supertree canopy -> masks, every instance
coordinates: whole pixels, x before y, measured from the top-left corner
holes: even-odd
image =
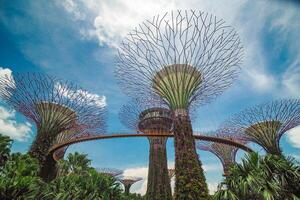
[[[170,134],[173,123],[171,110],[162,107],[159,103],[147,105],[147,101],[143,101],[143,104],[137,101],[133,101],[123,106],[119,114],[122,123],[129,128],[142,133],[151,134]],[[165,137],[148,137],[150,145],[149,154],[149,158],[148,177],[147,186],[146,199],[153,200],[161,200],[159,199],[171,200],[172,198],[171,187],[168,175],[167,156],[166,146],[167,138]]]
[[[38,159],[40,166],[40,175],[45,181],[49,181],[55,177],[56,173],[56,163],[52,156],[48,154],[49,148],[62,137],[66,138],[71,137],[77,134],[82,134],[86,131],[92,132],[103,131],[105,128],[105,108],[100,97],[87,92],[73,84],[63,81],[51,76],[39,73],[18,73],[11,76],[0,77],[0,95],[8,104],[21,113],[35,124],[37,129],[37,133],[29,151],[32,156]]]
[[[115,177],[122,174],[123,172],[122,170],[110,168],[97,168],[99,169],[95,169],[100,173],[111,177]]]
[[[241,61],[242,47],[237,33],[230,27],[226,25],[222,19],[218,19],[214,16],[200,11],[194,11],[177,11],[155,16],[150,20],[143,22],[126,37],[120,46],[116,72],[122,90],[130,96],[134,98],[143,98],[147,96],[164,102],[173,112],[174,116],[175,156],[176,183],[175,184],[175,199],[208,199],[208,192],[200,162],[197,157],[191,124],[188,112],[188,108],[192,105],[203,104],[209,102],[228,88],[236,77],[239,71]]]
[[[228,174],[228,170],[231,165],[235,163],[236,154],[239,149],[238,147],[220,143],[212,141],[197,141],[197,147],[199,150],[208,151],[212,153],[217,156],[220,160],[223,166],[224,175],[226,176]],[[239,135],[234,134],[230,135],[231,134],[225,134],[222,129],[218,129],[214,134],[209,134],[219,138],[223,138],[227,139],[232,140],[241,144],[246,144],[246,141],[244,137]]]
[[[135,183],[144,179],[140,178],[141,177],[123,177],[119,179],[118,179],[124,186],[125,190],[125,194],[128,195],[129,195],[130,191],[130,187]]]
[[[300,100],[296,99],[283,99],[279,100],[276,100],[266,103],[261,104],[247,109],[235,115],[225,122],[224,125],[229,131],[244,135],[247,140],[256,143],[265,149],[267,153],[278,155],[282,155],[279,143],[282,136],[285,133],[289,130],[299,125],[300,125]]]

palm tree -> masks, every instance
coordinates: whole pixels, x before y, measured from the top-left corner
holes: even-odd
[[[80,154],[77,152],[73,153],[73,154],[71,153],[69,154],[67,160],[60,160],[59,163],[59,167],[60,171],[59,174],[62,175],[66,175],[72,173],[79,174],[87,172],[91,167],[90,168],[91,162],[92,161],[88,159],[86,154]]]
[[[66,176],[61,176],[57,178],[51,182],[43,189],[42,194],[37,198],[44,200],[70,200],[68,199],[77,200],[91,199],[96,200],[114,200],[121,199],[121,190],[120,186],[113,177],[109,177],[98,173],[95,169],[90,169],[82,173],[71,173]]]
[[[12,140],[7,136],[4,136],[0,134],[0,167],[4,165],[10,154],[10,149],[12,144]]]
[[[299,199],[300,195],[300,167],[295,164],[293,159],[289,158],[285,158],[274,155],[267,154],[266,156],[260,157],[256,152],[248,155],[243,159],[241,164],[235,164],[229,169],[229,173],[225,180],[221,183],[219,191],[214,195],[214,199],[222,199],[226,200],[233,199],[246,200],[250,199],[259,200],[282,200]]]

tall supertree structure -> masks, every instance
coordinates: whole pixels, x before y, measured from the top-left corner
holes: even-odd
[[[143,180],[142,178],[138,177],[123,177],[118,180],[124,185],[125,190],[125,194],[128,196],[130,192],[130,187],[137,182]]]
[[[152,134],[170,134],[173,123],[171,110],[162,107],[159,103],[147,105],[147,101],[143,101],[143,103],[139,103],[138,101],[133,101],[122,107],[119,114],[121,122],[126,126],[131,129],[141,133]],[[165,137],[148,137],[150,147],[149,152],[149,158],[148,177],[147,186],[146,199],[153,200],[158,200],[162,199],[167,200],[171,200],[172,196],[171,187],[168,175],[167,156],[166,146],[167,138]]]
[[[40,176],[46,181],[52,180],[56,175],[56,163],[52,155],[48,155],[49,148],[62,137],[68,138],[77,134],[82,134],[86,131],[93,132],[103,131],[105,127],[105,108],[100,97],[92,94],[68,82],[63,81],[51,76],[39,73],[18,73],[11,76],[5,76],[0,79],[0,96],[10,105],[26,117],[36,125],[37,133],[30,148],[29,153],[34,157],[38,159],[40,166]]]
[[[122,170],[110,168],[97,168],[96,170],[100,173],[106,175],[106,176],[115,177],[120,175],[124,172]]]
[[[222,20],[200,11],[194,11],[176,11],[167,13],[163,15],[158,15],[142,23],[129,34],[120,45],[116,73],[123,91],[133,98],[140,98],[148,96],[163,102],[172,110],[174,118],[174,133],[176,182],[175,185],[175,199],[208,199],[208,191],[200,161],[197,156],[191,123],[188,110],[191,105],[195,106],[210,102],[215,97],[222,93],[225,89],[229,87],[238,74],[240,67],[242,51],[241,43],[237,33]]]
[[[247,109],[235,115],[228,120],[224,123],[224,127],[229,131],[244,135],[247,140],[256,143],[265,149],[267,153],[273,154],[281,156],[282,154],[279,143],[282,136],[285,133],[289,130],[299,125],[300,125],[300,100],[296,99],[283,99],[279,100],[276,100],[266,103],[261,104]]]
[[[211,141],[197,141],[197,147],[199,150],[208,151],[212,153],[217,156],[220,160],[222,164],[225,177],[228,173],[229,167],[233,164],[235,163],[236,154],[239,149],[238,147]],[[224,133],[221,128],[213,134],[209,134],[209,135],[213,135],[216,137],[232,140],[241,144],[246,144],[246,141],[244,137],[240,135],[232,134],[233,135],[228,134],[224,134]]]

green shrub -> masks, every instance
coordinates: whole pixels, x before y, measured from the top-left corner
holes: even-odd
[[[229,169],[229,173],[225,180],[220,185],[220,190],[216,192],[213,199],[232,200],[238,199],[239,200],[247,200],[251,199],[260,200],[295,200],[300,198],[300,167],[296,165],[293,159],[287,158],[288,159],[278,156],[269,154],[263,157],[260,156],[256,153],[251,153],[243,159],[241,164],[235,164]]]
[[[10,149],[12,144],[12,140],[7,136],[4,136],[0,134],[0,167],[4,165],[10,154]]]
[[[0,200],[25,200],[34,199],[42,182],[37,176],[39,169],[38,163],[36,159],[34,159],[27,154],[23,155],[19,153],[15,153],[17,154],[12,154],[1,171],[0,174]]]

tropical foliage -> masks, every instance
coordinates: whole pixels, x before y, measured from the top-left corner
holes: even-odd
[[[0,199],[3,200],[13,200],[11,199],[17,200],[34,199],[38,192],[37,188],[41,185],[41,180],[37,175],[39,168],[37,160],[31,157],[27,154],[23,155],[19,153],[11,155],[3,168],[0,173]]]
[[[86,154],[80,154],[77,152],[73,153],[73,154],[71,153],[69,154],[66,160],[60,160],[59,163],[59,174],[62,175],[68,175],[72,173],[76,174],[80,174],[87,173],[90,168],[91,170],[91,160],[88,159]]]
[[[256,152],[248,155],[243,159],[241,164],[236,164],[231,167],[228,175],[224,181],[220,186],[221,189],[214,194],[214,199],[231,200],[247,200],[251,199],[256,200],[296,200],[300,199],[300,167],[295,164],[294,160],[290,158],[286,158],[268,154],[265,156],[259,156]]]
[[[4,165],[9,156],[10,152],[10,148],[12,144],[12,140],[7,136],[2,136],[0,133],[0,167]]]
[[[70,199],[75,200],[89,199],[96,200],[106,200],[121,199],[121,190],[118,183],[114,179],[98,173],[93,169],[89,169],[86,174],[80,174],[72,173],[66,176],[61,176],[56,179],[50,183],[46,185],[43,191],[42,199],[48,200],[66,200]]]
[[[60,173],[56,179],[49,183],[45,183],[38,177],[39,167],[38,161],[27,154],[16,153],[10,154],[10,138],[0,136],[0,148],[1,153],[4,152],[7,158],[5,164],[0,169],[0,200],[33,200],[37,199],[46,200],[125,200],[140,200],[143,198],[139,195],[131,194],[127,196],[123,193],[119,182],[115,178],[98,173],[95,169],[91,167],[91,162],[87,157],[87,155],[77,153],[69,154],[66,160],[59,161]]]

